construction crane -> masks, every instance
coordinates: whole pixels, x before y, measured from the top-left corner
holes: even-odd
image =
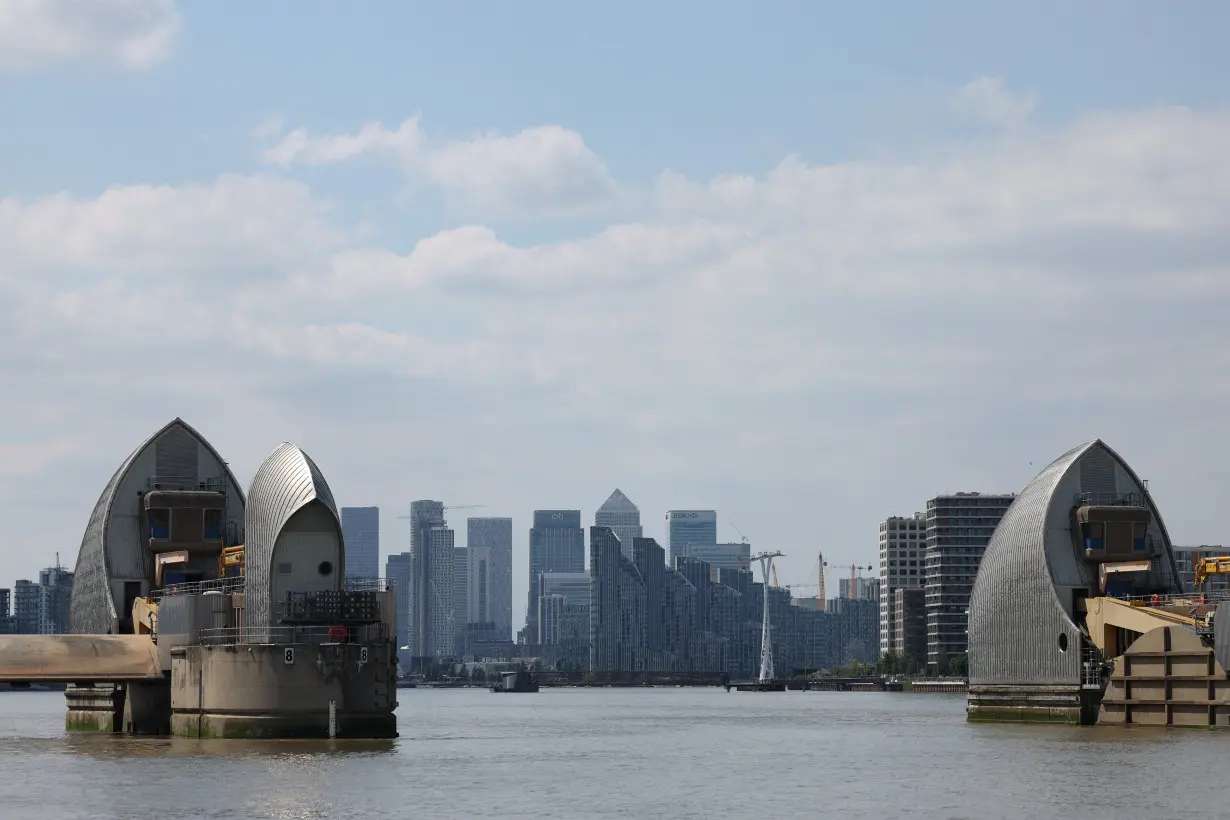
[[[850,571],[850,584],[852,592],[862,571],[871,571],[875,568],[872,564],[865,567],[859,565],[839,565],[834,568],[844,570],[848,568]],[[825,566],[828,566],[826,561]]]
[[[817,583],[809,583],[793,585],[788,585],[785,589],[804,589],[817,588],[817,596],[816,609],[823,611],[826,609],[826,589],[824,568],[826,564],[823,558],[823,553],[819,552],[817,558]]]
[[[1203,596],[1210,575],[1230,574],[1230,556],[1210,556],[1212,557],[1196,558],[1193,562],[1194,575],[1193,585]]]
[[[818,588],[818,594],[817,609],[825,610],[826,593],[825,584],[825,567],[830,566],[823,558],[823,553],[818,553],[818,584],[804,584],[796,585],[791,588]],[[869,565],[865,566],[857,565],[838,565],[833,568],[844,570],[848,568],[850,572],[850,587],[849,594],[853,595],[858,579],[863,571],[873,571],[875,566]]]
[[[749,540],[739,528],[731,522],[728,522],[731,527],[737,532],[741,539],[741,543],[748,544]]]

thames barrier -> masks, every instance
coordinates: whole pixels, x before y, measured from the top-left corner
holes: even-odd
[[[1228,604],[1182,588],[1170,537],[1147,486],[1117,453],[1098,439],[1068,451],[1043,469],[1014,500],[990,539],[975,579],[968,610],[968,719],[993,721],[1204,726],[1230,726],[1230,611]],[[1230,560],[1212,559],[1196,568],[1197,584],[1210,572],[1230,572]]]
[[[125,459],[104,488],[90,516],[79,551],[71,602],[69,635],[0,636],[0,681],[66,683],[67,728],[71,730],[221,738],[396,738],[395,602],[376,581],[346,582],[344,541],[335,500],[321,471],[308,455],[290,442],[279,446],[258,469],[246,497],[225,461],[202,436],[178,417],[150,437]]]
[[[123,461],[104,488],[88,519],[78,555],[70,609],[70,635],[0,635],[0,683],[57,682],[66,685],[66,728],[77,731],[229,738],[396,738],[396,594],[373,579],[346,579],[344,538],[332,491],[316,463],[297,446],[284,442],[259,466],[246,496],[225,461],[202,436],[178,417],[148,438]],[[986,547],[969,596],[967,718],[975,721],[1230,727],[1230,601],[1183,589],[1170,536],[1145,481],[1108,445],[1094,439],[1051,461],[1012,501]],[[1230,556],[1198,561],[1197,585],[1211,573],[1230,573]],[[762,677],[772,677],[772,654],[762,658]]]

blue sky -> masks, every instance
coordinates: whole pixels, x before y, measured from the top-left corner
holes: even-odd
[[[1080,441],[1101,435],[1151,480],[1177,541],[1225,540],[1219,506],[1230,366],[1223,320],[1229,294],[1230,167],[1224,35],[1230,12],[1223,3],[860,3],[332,3],[303,0],[246,4],[160,0],[34,0],[0,12],[0,377],[0,501],[14,527],[0,553],[0,579],[33,575],[54,549],[73,555],[89,510],[115,464],[150,431],[180,414],[230,457],[243,481],[283,438],[295,439],[323,466],[342,502],[383,506],[385,552],[404,547],[397,515],[422,496],[515,517],[518,601],[524,600],[524,537],[534,507],[595,509],[617,485],[642,507],[651,536],[669,507],[714,506],[757,544],[788,552],[782,575],[803,581],[819,548],[836,563],[873,562],[878,520],[918,509],[939,490],[1015,491],[1047,461]]]

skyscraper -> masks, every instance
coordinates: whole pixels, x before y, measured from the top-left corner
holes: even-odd
[[[927,502],[927,533],[924,587],[926,591],[927,631],[927,667],[931,673],[948,674],[948,660],[967,651],[967,612],[974,579],[989,540],[1015,498],[1013,494],[985,495],[975,491],[937,496]]]
[[[15,631],[10,613],[10,590],[6,588],[0,588],[0,634],[8,634]]]
[[[910,517],[892,516],[879,524],[879,575],[880,581],[879,598],[879,650],[881,655],[894,651],[895,639],[900,627],[894,591],[898,589],[922,589],[925,577],[926,514],[919,512]],[[916,656],[915,661],[920,664],[925,663],[925,658]]]
[[[538,618],[537,595],[539,575],[544,572],[585,572],[585,537],[581,525],[581,514],[579,510],[536,510],[534,514],[529,540],[529,587],[526,620],[526,634],[528,643],[536,643]]]
[[[455,558],[454,535],[444,520],[442,501],[421,500],[411,504],[411,531],[410,638],[412,655],[418,657],[452,655],[454,648],[455,619],[454,592]]]
[[[636,538],[640,538],[643,534],[640,518],[640,510],[618,487],[598,509],[595,514],[595,525],[610,528],[621,541],[623,554],[629,559],[633,559],[633,543]]]
[[[466,547],[454,547],[453,601],[454,609],[453,621],[454,639],[454,654],[460,656],[464,651],[465,628],[469,620],[470,566],[470,550]]]
[[[340,512],[344,544],[345,564],[345,577],[347,581],[376,580],[379,576],[379,508],[374,506],[365,507],[343,507]]]
[[[711,548],[716,546],[717,540],[716,510],[672,510],[667,513],[668,527],[668,542],[669,556],[672,564],[677,557],[701,557],[694,553],[694,548]]]
[[[483,518],[468,518],[467,525],[467,545],[471,553],[470,606],[470,620],[477,623],[491,622],[502,639],[510,639],[512,635],[512,518]]]
[[[398,649],[409,644],[409,600],[411,581],[411,557],[409,551],[389,556],[386,563],[385,576],[395,595],[396,617],[396,637]]]

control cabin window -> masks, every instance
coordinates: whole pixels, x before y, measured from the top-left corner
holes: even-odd
[[[1085,548],[1090,549],[1101,549],[1104,545],[1104,526],[1103,522],[1084,522],[1080,525],[1082,538]]]
[[[162,508],[148,510],[149,524],[149,537],[152,539],[169,539],[170,535],[170,510]]]
[[[218,509],[204,509],[203,538],[209,540],[218,539],[222,539],[222,510]]]

